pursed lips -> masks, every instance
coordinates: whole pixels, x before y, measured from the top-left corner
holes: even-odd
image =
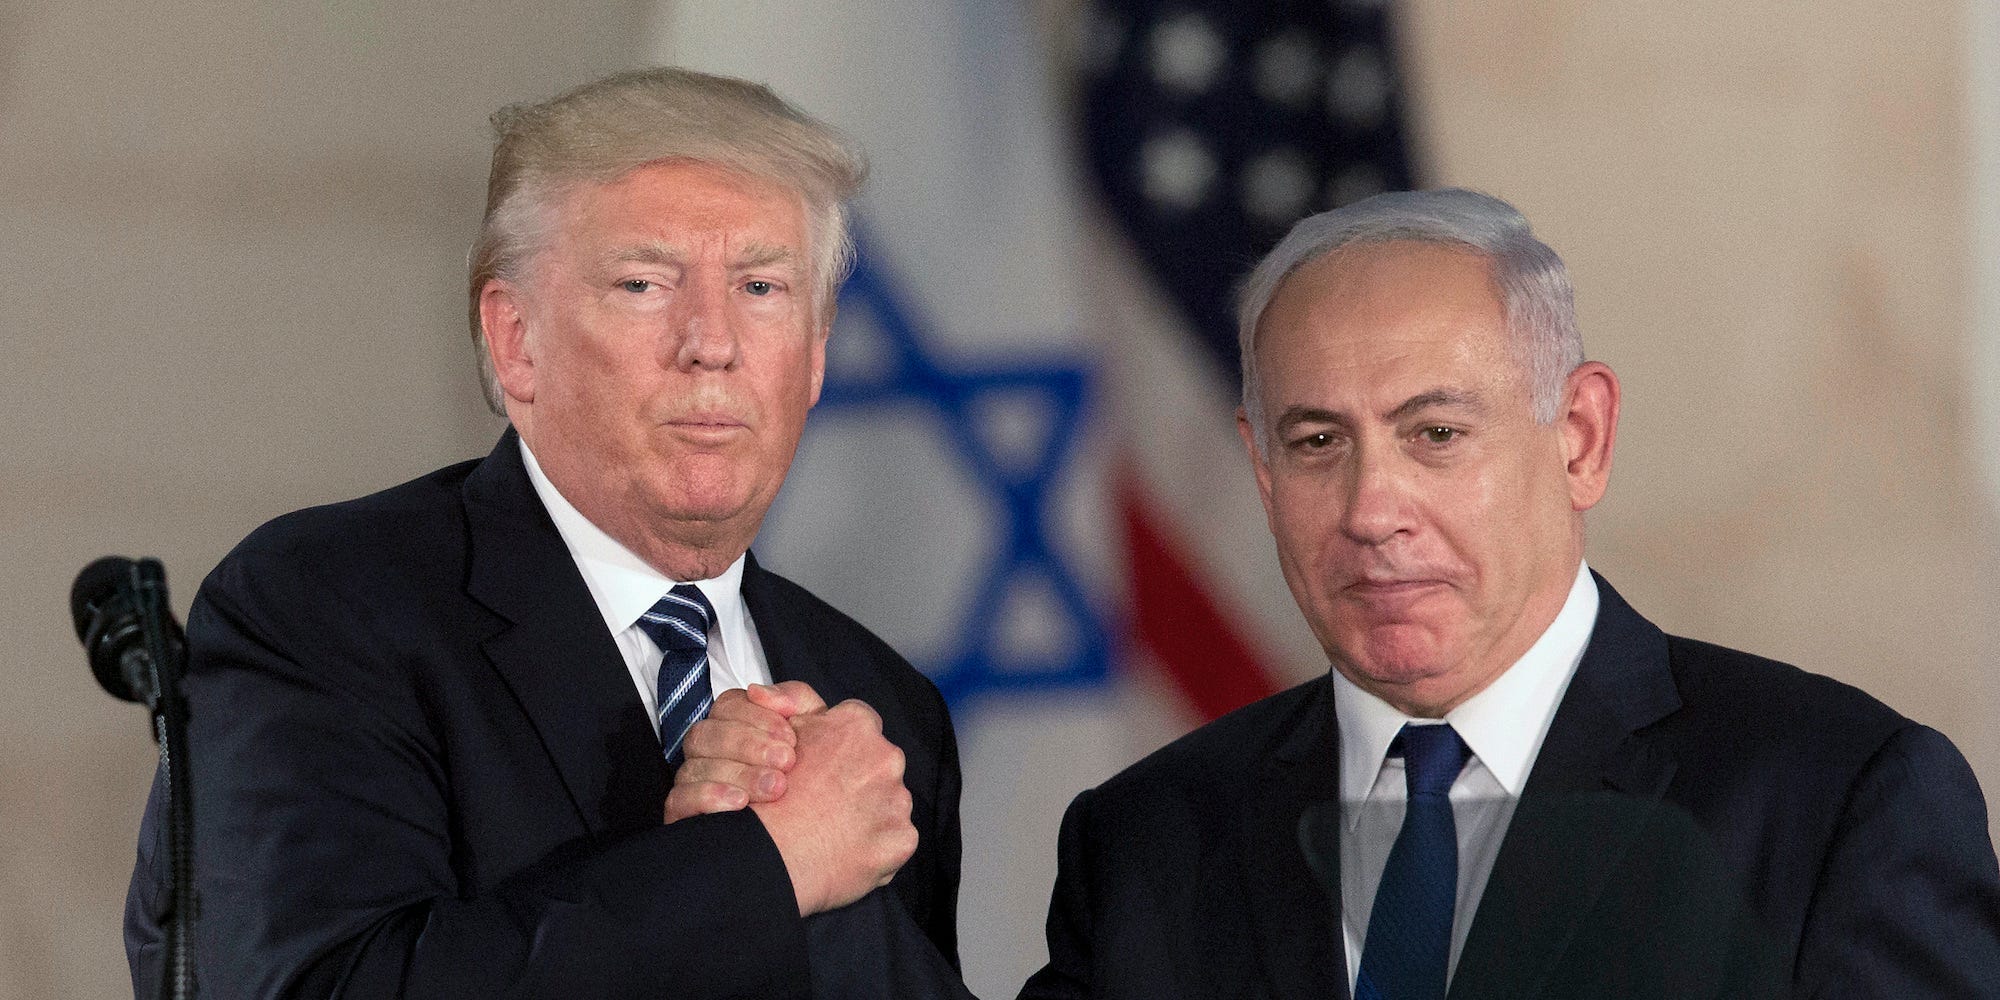
[[[1435,576],[1365,576],[1347,583],[1341,590],[1364,601],[1391,600],[1419,595],[1430,589],[1447,586],[1446,582]]]
[[[738,431],[748,431],[747,421],[730,414],[714,411],[702,411],[675,416],[665,421],[664,425],[676,431],[699,436],[722,436]]]

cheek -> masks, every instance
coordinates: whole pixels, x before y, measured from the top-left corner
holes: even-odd
[[[1322,578],[1339,568],[1350,556],[1350,547],[1344,543],[1339,527],[1341,512],[1335,493],[1304,477],[1288,476],[1273,480],[1269,514],[1277,551],[1285,572],[1296,590],[1302,586],[1309,591],[1319,591]]]

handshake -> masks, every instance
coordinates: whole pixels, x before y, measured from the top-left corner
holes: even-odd
[[[665,823],[691,816],[750,808],[755,812],[782,854],[803,916],[839,908],[888,883],[918,848],[918,834],[911,820],[912,797],[903,783],[905,755],[883,735],[881,717],[865,703],[851,699],[829,708],[811,687],[798,681],[726,691],[716,699],[708,717],[691,728],[683,744],[686,757],[665,805]]]

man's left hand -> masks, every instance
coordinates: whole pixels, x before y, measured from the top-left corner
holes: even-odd
[[[671,823],[688,816],[743,809],[751,803],[776,801],[787,789],[787,774],[796,762],[796,736],[790,720],[796,715],[823,710],[826,704],[809,685],[794,680],[774,686],[758,685],[727,691],[717,698],[708,716],[691,728],[683,744],[686,758],[677,773],[675,785],[666,801],[664,822]]]

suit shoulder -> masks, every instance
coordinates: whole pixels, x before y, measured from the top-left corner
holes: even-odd
[[[1699,640],[1668,635],[1669,654],[1674,677],[1688,715],[1702,721],[1701,728],[1718,732],[1755,733],[1757,744],[1790,755],[1865,761],[1900,733],[1923,728],[1859,688],[1797,666]]]
[[[230,554],[286,554],[349,550],[358,545],[402,543],[435,526],[439,517],[454,518],[460,516],[460,487],[479,460],[472,460],[445,467],[396,486],[350,500],[304,508],[274,518],[253,531]]]
[[[1257,701],[1207,723],[1165,745],[1106,781],[1095,793],[1101,801],[1172,794],[1204,795],[1213,785],[1236,782],[1274,752],[1280,743],[1302,726],[1323,724],[1325,713],[1315,717],[1314,709],[1330,702],[1330,682],[1323,676]]]
[[[244,538],[207,574],[196,603],[219,602],[255,608],[276,604],[335,599],[370,605],[413,605],[415,595],[453,589],[462,575],[465,535],[460,486],[477,461],[450,466],[386,490],[350,500],[302,509],[271,519]]]

